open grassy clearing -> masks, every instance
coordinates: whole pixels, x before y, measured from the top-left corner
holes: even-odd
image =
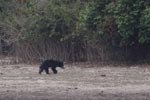
[[[148,65],[137,65],[128,67],[102,66],[95,67],[95,66],[90,64],[80,65],[67,65],[65,66],[65,70],[61,69],[58,68],[58,74],[53,74],[50,70],[51,74],[47,75],[44,73],[41,75],[38,74],[38,65],[21,65],[17,64],[19,65],[1,65],[0,68],[0,100],[149,100],[150,96],[150,68],[148,68]],[[84,66],[85,68],[82,67]]]

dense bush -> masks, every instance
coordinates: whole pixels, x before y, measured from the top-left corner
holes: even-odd
[[[23,59],[46,58],[58,58],[67,60],[80,61],[80,60],[84,61],[89,60],[91,56],[98,60],[105,60],[104,55],[112,55],[108,58],[115,57],[119,57],[121,53],[113,53],[121,50],[123,55],[128,59],[132,56],[136,58],[142,55],[146,58],[149,49],[150,39],[150,2],[143,0],[93,0],[95,1],[87,0],[14,0],[16,1],[8,0],[1,0],[0,3],[0,26],[1,52],[6,51],[11,54],[17,55],[18,57],[22,56]],[[113,54],[109,54],[108,52],[112,52]]]

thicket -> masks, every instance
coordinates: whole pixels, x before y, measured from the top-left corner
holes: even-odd
[[[0,53],[3,54],[12,55],[18,58],[22,61],[30,61],[42,59],[46,59],[50,58],[63,60],[70,61],[90,61],[94,60],[98,61],[113,60],[121,61],[134,60],[145,60],[150,58],[150,1],[146,0],[1,0],[0,3]]]

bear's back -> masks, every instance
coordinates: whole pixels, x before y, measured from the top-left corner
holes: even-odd
[[[58,66],[58,62],[54,60],[45,60],[42,64],[41,66],[50,67],[54,67]]]

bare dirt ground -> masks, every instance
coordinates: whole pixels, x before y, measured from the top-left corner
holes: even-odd
[[[142,65],[126,66],[122,67],[118,66],[110,66],[112,65],[107,66],[103,66],[99,65],[95,66],[91,64],[78,66],[78,64],[72,65],[65,65],[65,70],[61,69],[58,68],[58,74],[53,74],[50,70],[51,74],[47,75],[44,73],[41,75],[38,74],[38,65],[29,65],[19,64],[17,65],[1,65],[0,68],[0,100],[150,100],[150,70],[149,65]]]

